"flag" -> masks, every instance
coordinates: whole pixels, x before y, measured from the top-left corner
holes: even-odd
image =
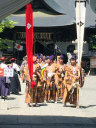
[[[37,83],[33,82],[32,78],[33,80],[33,12],[31,4],[27,4],[26,9],[26,47],[27,59],[28,63],[29,73],[31,81],[31,88],[33,88],[33,86]]]
[[[23,46],[19,44],[15,44],[15,48],[20,51],[24,50],[23,49]]]
[[[77,46],[78,52],[78,65],[82,66],[81,65],[81,61],[83,52],[84,36],[84,31],[85,23],[86,9],[86,1],[81,1],[79,6],[79,1],[76,1],[75,7],[76,6],[75,8],[76,12],[76,21],[77,33],[77,37],[78,45],[77,43],[78,48]]]
[[[41,70],[41,74],[42,78],[44,78],[44,74],[46,67],[43,67]]]

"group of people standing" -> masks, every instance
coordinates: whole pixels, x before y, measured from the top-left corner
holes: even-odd
[[[77,106],[78,106],[79,92],[79,87],[82,87],[84,82],[84,80],[83,69],[77,65],[75,56],[72,56],[70,60],[70,64],[64,64],[64,57],[63,55],[57,56],[57,59],[55,59],[54,55],[48,56],[47,56],[39,55],[41,56],[35,55],[33,57],[33,79],[34,83],[32,87],[31,85],[31,81],[29,73],[27,60],[27,56],[25,57],[21,67],[21,77],[23,82],[26,81],[26,86],[25,99],[25,103],[27,103],[29,107],[33,106],[39,106],[38,102],[39,103],[43,103],[52,102],[57,103],[61,100],[63,104],[63,106],[66,106],[67,101],[68,102]]]
[[[84,72],[82,68],[77,65],[76,58],[77,57],[73,56],[70,58],[70,62],[67,64],[64,63],[64,57],[63,55],[57,56],[57,58],[54,57],[54,55],[48,56],[43,56],[42,53],[39,57],[39,55],[34,55],[33,58],[33,77],[34,78],[30,79],[30,76],[28,67],[27,56],[24,57],[24,61],[22,63],[20,68],[16,63],[16,59],[14,58],[9,59],[4,57],[1,57],[0,60],[0,71],[1,73],[2,69],[12,69],[13,71],[13,76],[5,76],[0,74],[0,95],[2,99],[6,99],[9,94],[10,96],[10,93],[15,94],[19,94],[20,90],[21,92],[20,80],[19,82],[19,77],[21,77],[22,82],[26,82],[25,101],[25,103],[27,103],[29,107],[33,106],[37,106],[38,108],[39,104],[37,103],[46,103],[51,102],[58,103],[58,101],[62,102],[65,107],[67,102],[68,102],[77,106],[78,106],[79,94],[79,87],[83,87],[84,81]]]
[[[10,58],[1,57],[0,60],[0,95],[2,99],[7,99],[7,95],[8,96],[11,94],[9,93],[15,94],[19,94],[19,93],[21,90],[20,81],[19,80],[18,73],[20,72],[20,68],[19,67],[16,63],[16,59],[14,58],[12,58],[8,59]],[[13,72],[11,73],[14,75],[10,76],[11,75],[4,76],[5,73],[4,72],[5,69],[8,70],[12,69]]]

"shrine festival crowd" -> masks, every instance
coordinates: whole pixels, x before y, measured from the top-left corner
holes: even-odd
[[[1,57],[0,60],[0,69],[13,69],[13,77],[10,77],[0,76],[0,93],[1,99],[7,100],[10,94],[19,95],[21,91],[21,86],[23,86],[22,82],[26,84],[25,93],[25,102],[28,106],[29,107],[34,107],[32,106],[39,107],[40,107],[41,104],[54,103],[62,102],[62,104],[65,108],[67,104],[68,103],[72,104],[76,106],[78,105],[79,95],[79,88],[82,88],[84,84],[84,72],[83,68],[79,67],[77,63],[76,56],[72,55],[69,61],[66,65],[64,62],[64,56],[62,53],[61,55],[56,57],[53,55],[49,56],[45,56],[42,54],[39,55],[37,54],[33,56],[33,76],[32,81],[30,78],[29,71],[28,67],[27,56],[24,57],[21,65],[19,65],[15,62],[18,61],[14,58],[8,59],[10,58]]]

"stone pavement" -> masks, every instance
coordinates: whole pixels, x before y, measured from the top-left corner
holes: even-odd
[[[58,104],[51,103],[45,104],[41,104],[41,106],[37,108],[33,107],[29,108],[24,102],[24,100],[25,84],[22,84],[22,90],[21,95],[10,95],[9,100],[4,101],[0,99],[0,128],[78,128],[96,128],[96,76],[90,76],[86,78],[86,79],[84,87],[81,89],[80,90],[80,98],[79,103],[80,107],[81,108],[77,109],[73,106],[68,105],[66,108],[62,107],[63,106],[61,102],[57,103]]]

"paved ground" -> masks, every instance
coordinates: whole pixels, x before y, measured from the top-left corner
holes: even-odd
[[[9,98],[9,100],[4,101],[0,99],[0,128],[78,128],[96,128],[96,76],[90,76],[86,78],[86,79],[84,87],[81,89],[80,90],[80,103],[79,101],[80,108],[78,109],[74,108],[74,106],[70,106],[68,103],[68,106],[66,108],[62,107],[62,103],[55,104],[53,103],[48,103],[47,105],[43,104],[43,105],[37,108],[29,108],[24,102],[24,96],[25,88],[25,84],[22,84],[22,90],[21,95],[15,96],[17,95],[11,95]]]

